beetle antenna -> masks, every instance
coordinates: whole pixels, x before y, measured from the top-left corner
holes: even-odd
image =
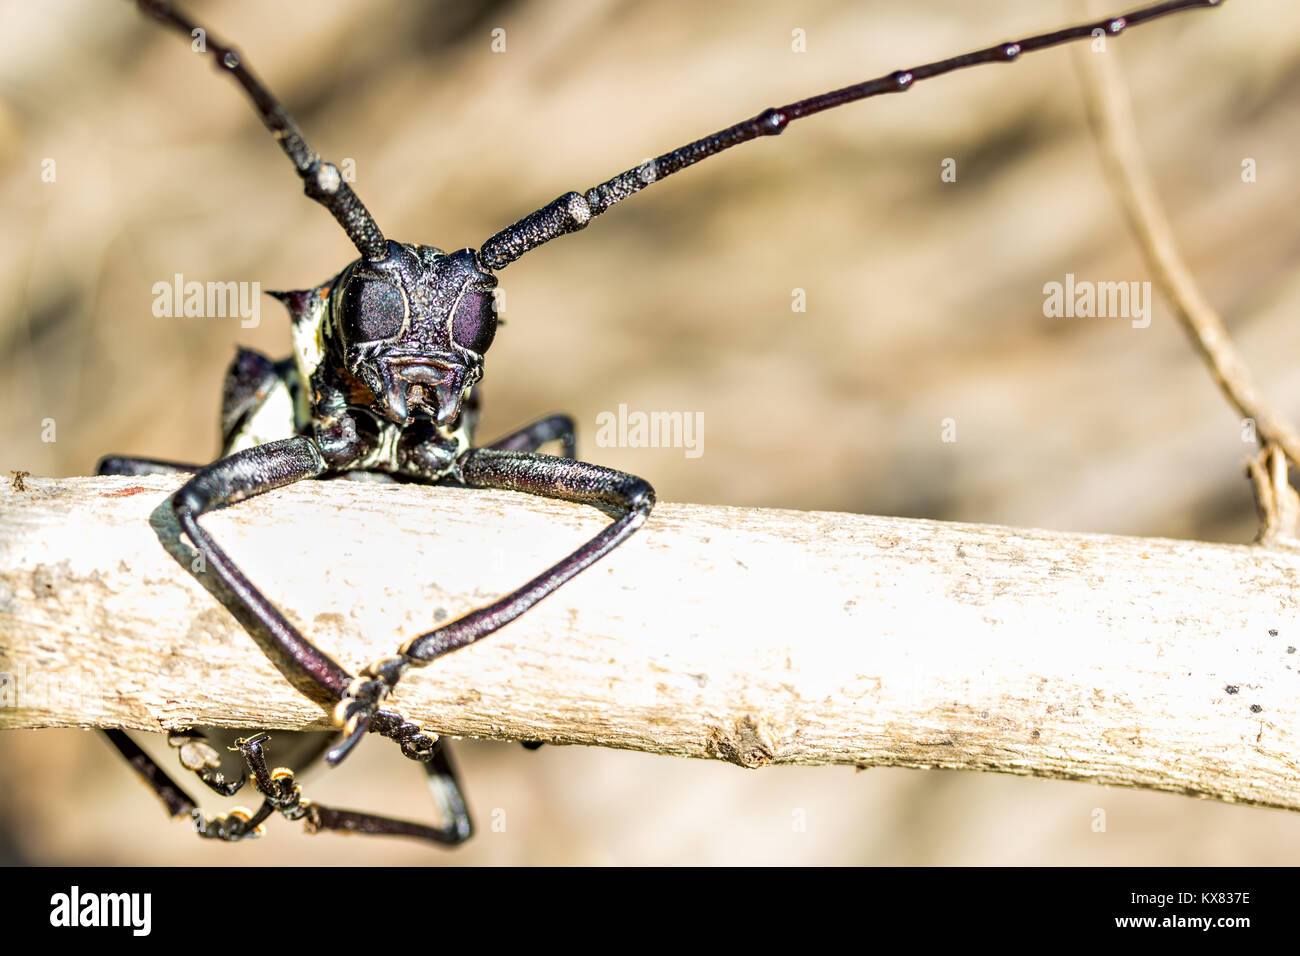
[[[1022,53],[1050,47],[1100,34],[1116,36],[1126,28],[1191,8],[1218,6],[1223,0],[1166,0],[1123,15],[996,45],[959,56],[892,73],[783,106],[768,109],[754,117],[686,145],[626,171],[583,193],[569,192],[497,233],[482,244],[478,258],[489,269],[500,269],[548,241],[582,229],[595,217],[653,183],[732,147],[761,136],[780,134],[794,120],[876,95],[908,91],[916,81],[985,63],[1013,61]]]
[[[368,210],[344,180],[336,165],[323,161],[308,144],[291,117],[275,97],[244,65],[237,50],[222,43],[164,0],[136,0],[144,12],[165,24],[201,42],[212,55],[219,68],[231,74],[245,90],[263,123],[274,136],[290,159],[303,183],[306,194],[329,210],[363,256],[373,261],[384,260],[388,254],[387,241]]]

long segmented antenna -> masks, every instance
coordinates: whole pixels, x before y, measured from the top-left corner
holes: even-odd
[[[761,136],[780,134],[792,121],[875,95],[905,91],[921,80],[984,63],[1014,61],[1020,54],[1094,36],[1096,30],[1114,36],[1133,26],[1173,13],[1193,8],[1218,6],[1223,0],[1169,0],[1122,15],[1012,42],[1004,42],[973,52],[886,75],[763,112],[754,117],[686,145],[629,170],[583,193],[569,192],[497,233],[482,244],[478,259],[490,270],[500,269],[548,241],[585,228],[593,218],[652,183],[725,150]]]
[[[343,228],[362,255],[373,261],[384,260],[388,254],[387,241],[368,210],[348,185],[335,165],[322,160],[307,143],[292,118],[265,86],[244,66],[238,52],[214,38],[210,32],[194,23],[164,0],[138,0],[138,5],[145,13],[187,35],[195,37],[200,29],[207,49],[211,53],[219,68],[229,72],[246,91],[261,119],[293,163],[303,183],[306,194],[327,208]]]

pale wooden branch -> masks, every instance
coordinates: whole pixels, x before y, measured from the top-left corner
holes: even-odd
[[[660,504],[648,525],[623,547],[502,632],[410,675],[393,702],[429,728],[455,735],[590,744],[731,761],[744,766],[829,763],[977,769],[1139,786],[1300,810],[1300,629],[1295,612],[1300,556],[1255,547],[1035,531],[868,516]],[[189,572],[193,554],[178,539],[164,502],[178,482],[161,478],[28,479],[24,490],[0,489],[0,672],[0,727],[116,726],[155,731],[198,724],[299,729],[329,726],[328,706],[297,692],[211,592],[211,574]],[[609,520],[594,510],[519,495],[313,481],[251,500],[205,519],[217,539],[304,631],[351,670],[393,650],[407,637],[519,584]]]
[[[1110,183],[1155,280],[1225,398],[1243,416],[1254,421],[1261,446],[1278,445],[1292,462],[1300,463],[1300,434],[1262,391],[1244,358],[1233,342],[1224,321],[1206,297],[1183,259],[1141,149],[1129,94],[1114,58],[1112,46],[1104,54],[1082,46],[1075,48],[1076,62],[1080,65],[1087,112]],[[1264,526],[1260,538],[1270,542],[1283,538],[1294,538],[1295,530]],[[1090,16],[1100,8],[1097,0],[1080,0],[1080,7]],[[1269,497],[1287,495],[1283,469],[1283,487],[1264,492]],[[1261,514],[1269,506],[1261,499]]]

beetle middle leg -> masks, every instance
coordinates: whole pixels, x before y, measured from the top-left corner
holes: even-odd
[[[540,419],[502,437],[486,446],[490,449],[509,451],[534,452],[547,442],[557,440],[561,442],[563,458],[574,459],[576,456],[576,435],[574,422],[571,416],[564,414],[555,414]]]
[[[249,777],[263,798],[262,806],[254,813],[239,808],[210,819],[196,809],[191,812],[197,831],[201,837],[232,842],[261,836],[261,823],[277,812],[290,821],[301,820],[310,833],[326,830],[413,837],[445,845],[460,844],[472,834],[472,824],[457,791],[457,805],[440,807],[449,823],[437,827],[361,812],[327,807],[303,798],[293,772],[286,768],[268,769],[265,748],[269,734],[260,733],[234,741],[245,762]],[[453,774],[445,754],[435,745],[434,759],[425,762],[431,781]]]
[[[98,464],[95,474],[103,476],[137,476],[191,474],[198,471],[203,466],[151,459],[119,456],[105,456]]]
[[[523,492],[588,505],[616,508],[624,513],[581,547],[537,577],[500,599],[410,640],[396,656],[379,660],[362,671],[336,709],[336,717],[343,725],[346,739],[326,755],[327,762],[337,765],[372,726],[387,734],[380,705],[411,666],[424,666],[439,656],[469,645],[508,624],[626,540],[644,523],[655,502],[654,490],[644,479],[597,465],[534,453],[481,448],[468,450],[459,460],[457,478],[469,487]]]
[[[267,769],[265,745],[270,736],[262,732],[234,742],[247,769],[233,785],[219,786],[221,774],[211,774],[212,766],[195,767],[195,754],[186,755],[186,749],[197,743],[200,749],[212,750],[201,732],[190,731],[171,735],[168,742],[181,749],[183,765],[199,774],[203,782],[226,797],[233,796],[250,777],[264,800],[256,815],[241,808],[209,819],[199,808],[195,800],[122,730],[107,730],[105,735],[160,799],[172,818],[190,817],[199,836],[231,842],[261,836],[260,825],[275,811],[290,820],[302,820],[309,833],[327,830],[414,837],[450,847],[471,837],[473,829],[448,751],[438,742],[430,759],[424,762],[432,795],[444,824],[437,827],[355,811],[335,809],[302,798],[294,773],[285,768]],[[325,749],[322,742],[314,752],[317,756]]]
[[[218,728],[172,730],[167,737],[168,744],[178,751],[179,761],[183,768],[194,773],[204,785],[221,796],[231,797],[243,787],[247,780],[247,774],[239,771],[233,780],[227,780],[223,770],[222,749],[237,752],[237,748],[229,745],[238,737],[251,736],[253,731],[237,731]],[[279,733],[281,753],[287,750],[290,756],[282,760],[302,771],[307,768],[325,752],[336,734],[332,731],[298,731]],[[292,742],[287,748],[284,744],[286,737]],[[245,769],[244,761],[240,761],[240,771]]]
[[[102,732],[147,785],[151,788],[163,803],[170,817],[180,817],[188,815],[194,811],[197,805],[191,796],[178,784],[122,730],[110,729]]]
[[[185,815],[195,808],[194,800],[121,730],[103,730],[105,736],[144,781],[160,798],[171,816]],[[233,784],[227,783],[214,766],[217,761],[201,750],[205,746],[201,733],[194,732],[184,735],[172,735],[168,741],[182,750],[182,765],[193,771],[206,786],[225,796],[230,796],[244,784],[242,779]],[[106,456],[99,461],[95,474],[107,476],[137,476],[191,474],[198,471],[202,466],[153,459],[119,456]]]

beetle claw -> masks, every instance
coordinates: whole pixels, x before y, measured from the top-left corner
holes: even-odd
[[[369,730],[370,720],[370,714],[364,712],[354,714],[348,719],[346,727],[348,733],[345,739],[327,752],[325,759],[330,766],[336,766],[349,755],[356,745]]]

